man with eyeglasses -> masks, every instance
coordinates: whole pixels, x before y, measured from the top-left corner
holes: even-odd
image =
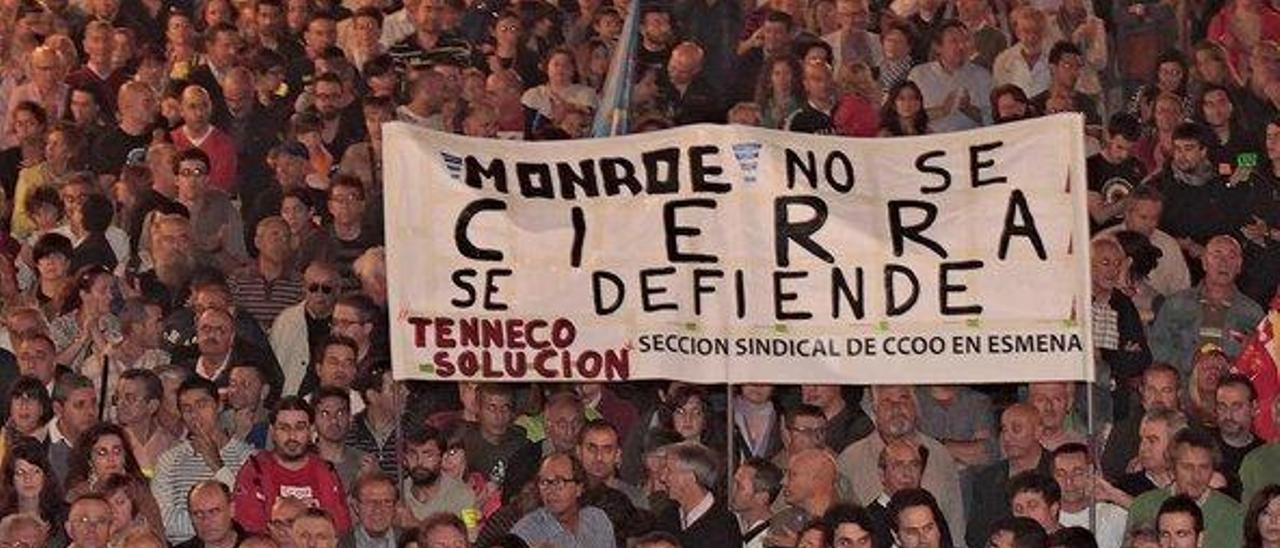
[[[1061,492],[1058,522],[1065,527],[1090,527],[1092,518],[1096,524],[1092,529],[1101,548],[1118,548],[1123,542],[1127,510],[1109,502],[1094,499],[1095,485],[1094,463],[1087,445],[1075,443],[1067,443],[1054,450],[1049,459],[1054,479],[1060,487]]]
[[[7,515],[0,522],[0,548],[39,548],[47,545],[49,534],[49,525],[37,514],[24,512]]]
[[[604,548],[616,546],[613,525],[603,511],[593,506],[581,506],[580,501],[585,485],[586,474],[580,463],[566,453],[553,453],[543,459],[536,480],[541,506],[524,516],[512,527],[511,532],[522,539],[530,546],[552,546],[558,548]]]
[[[191,488],[201,481],[214,479],[227,485],[233,485],[237,474],[252,452],[252,448],[242,441],[229,437],[221,428],[218,421],[220,402],[217,385],[206,379],[195,375],[182,382],[176,394],[183,423],[187,431],[187,438],[161,455],[156,466],[156,474],[151,483],[152,490],[161,511],[164,529],[171,543],[184,542],[195,534],[188,510],[187,496]]]
[[[400,528],[395,526],[396,506],[400,496],[393,479],[377,470],[361,476],[351,488],[357,519],[353,531],[339,543],[348,548],[395,548],[403,532]]]
[[[778,468],[785,468],[789,461],[791,455],[795,454],[808,449],[823,449],[828,447],[826,443],[827,421],[820,407],[809,404],[802,404],[789,409],[784,416],[784,426],[781,432],[783,447],[771,460]]]
[[[1215,392],[1215,435],[1222,453],[1222,459],[1218,469],[1232,483],[1238,483],[1238,472],[1241,464],[1247,454],[1265,443],[1252,430],[1254,417],[1258,411],[1255,388],[1248,378],[1238,374],[1229,374],[1221,377]]]
[[[71,541],[69,548],[106,548],[113,533],[112,528],[112,508],[105,498],[96,494],[88,494],[78,497],[71,505],[65,527],[68,537]]]
[[[260,367],[266,383],[270,388],[266,397],[266,405],[272,405],[281,393],[282,375],[272,355],[255,345],[249,343],[237,335],[234,316],[228,310],[221,308],[210,308],[200,313],[196,321],[196,338],[199,355],[187,362],[187,366],[199,376],[215,382],[221,388],[225,388],[230,382],[230,364],[255,364]]]
[[[329,262],[316,261],[307,266],[303,274],[302,287],[305,291],[303,301],[280,312],[272,323],[270,330],[270,343],[275,355],[278,359],[284,374],[284,393],[289,394],[299,393],[305,377],[309,376],[311,359],[331,333],[331,317],[338,299],[341,279],[337,268]]]
[[[402,489],[405,494],[404,503],[415,520],[421,521],[436,513],[443,512],[459,516],[465,512],[477,508],[475,495],[468,486],[452,476],[441,473],[443,453],[447,446],[443,433],[430,426],[423,426],[407,429],[404,438],[402,463],[406,478]]]
[[[234,162],[234,146],[223,133],[231,150],[220,153],[231,155],[231,160],[222,159],[220,164],[201,148],[193,147],[181,150],[176,159],[175,170],[178,202],[187,208],[190,213],[192,242],[197,252],[203,253],[212,258],[214,265],[225,272],[231,271],[243,264],[247,255],[242,217],[238,209],[231,203],[229,195],[234,183],[234,164],[230,168],[223,166],[228,162]],[[207,94],[203,94],[199,100],[200,105],[207,105]],[[201,96],[202,88],[194,87],[201,92],[191,92]],[[174,130],[175,134],[182,132],[183,128]],[[206,126],[209,131],[217,130],[211,126]],[[184,101],[184,111],[189,107]],[[223,172],[214,171],[220,167]],[[222,173],[230,169],[232,173]]]
[[[330,320],[332,334],[349,338],[357,343],[357,369],[365,372],[374,361],[384,358],[387,346],[386,318],[379,316],[380,310],[374,302],[363,294],[350,294],[339,298],[333,309]]]
[[[335,245],[334,260],[340,264],[349,265],[354,263],[366,250],[383,244],[383,236],[379,227],[373,227],[366,223],[367,203],[367,192],[360,180],[351,175],[339,175],[334,178],[329,189],[327,206],[330,216],[328,232]]]
[[[349,532],[351,525],[347,501],[342,484],[333,466],[312,451],[311,442],[314,432],[314,410],[305,400],[297,396],[286,396],[272,411],[269,418],[272,449],[255,454],[240,471],[237,478],[234,505],[237,522],[248,532],[255,534],[266,534],[271,507],[278,496],[292,496],[301,499],[310,506],[324,508],[331,516],[339,534]]]
[[[227,486],[215,480],[208,480],[196,484],[191,490],[188,496],[188,505],[195,530],[196,536],[174,548],[233,548],[239,545],[247,535],[233,519],[231,493]]]
[[[257,250],[257,256],[251,267],[240,270],[228,280],[235,303],[257,321],[264,332],[270,329],[275,319],[283,310],[300,302],[303,298],[303,285],[297,274],[291,267],[290,227],[281,216],[272,216],[261,220],[255,228],[254,246]]]

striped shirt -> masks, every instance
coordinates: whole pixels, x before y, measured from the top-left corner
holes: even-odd
[[[393,477],[399,477],[399,458],[397,452],[397,445],[399,436],[396,428],[391,429],[381,440],[368,425],[367,410],[354,416],[352,427],[347,436],[346,445],[364,452],[375,457],[381,471]]]
[[[187,494],[194,485],[204,480],[215,479],[233,489],[239,470],[253,452],[253,448],[242,441],[233,439],[220,449],[223,467],[215,471],[209,469],[203,458],[195,452],[189,440],[184,440],[161,455],[157,461],[156,474],[151,483],[153,495],[158,504],[168,540],[174,544],[188,540],[195,535],[187,504]]]
[[[237,273],[228,280],[236,305],[245,310],[258,322],[265,332],[269,332],[275,318],[285,309],[302,301],[304,296],[302,281],[290,275],[271,281],[266,280],[256,268]]]

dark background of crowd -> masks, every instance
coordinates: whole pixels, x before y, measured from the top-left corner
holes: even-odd
[[[1280,14],[1267,0],[767,0],[614,0],[406,0],[3,0],[0,8],[0,398],[0,542],[5,546],[541,546],[747,547],[954,546],[1280,546],[1280,468],[1274,363],[1253,337],[1280,282]],[[1092,246],[1093,320],[1099,382],[905,387],[718,385],[655,382],[496,385],[393,380],[388,355],[380,124],[396,120],[448,132],[500,139],[557,140],[587,137],[631,9],[638,23],[628,119],[635,133],[706,121],[855,137],[890,137],[963,130],[1065,111],[1085,116]]]

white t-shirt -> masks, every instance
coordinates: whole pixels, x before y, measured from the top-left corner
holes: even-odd
[[[1114,504],[1103,502],[1098,502],[1095,507],[1097,528],[1093,529],[1099,548],[1119,548],[1123,541],[1127,516],[1126,510]],[[1079,512],[1071,513],[1063,511],[1059,513],[1059,522],[1066,527],[1078,526],[1090,529],[1089,509],[1087,507]]]

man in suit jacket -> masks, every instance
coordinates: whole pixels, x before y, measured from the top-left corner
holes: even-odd
[[[267,406],[273,405],[280,397],[283,384],[283,374],[275,357],[271,352],[236,335],[233,317],[229,311],[219,308],[208,308],[196,318],[198,356],[185,365],[198,375],[214,382],[220,387],[228,386],[232,364],[253,364],[259,367],[271,387],[265,402]]]
[[[676,503],[658,518],[658,529],[673,533],[684,546],[741,546],[741,534],[736,519],[723,502],[716,497],[713,490],[720,480],[716,455],[707,447],[694,443],[681,443],[671,447],[667,454],[667,465],[663,479],[668,488],[668,495]]]

